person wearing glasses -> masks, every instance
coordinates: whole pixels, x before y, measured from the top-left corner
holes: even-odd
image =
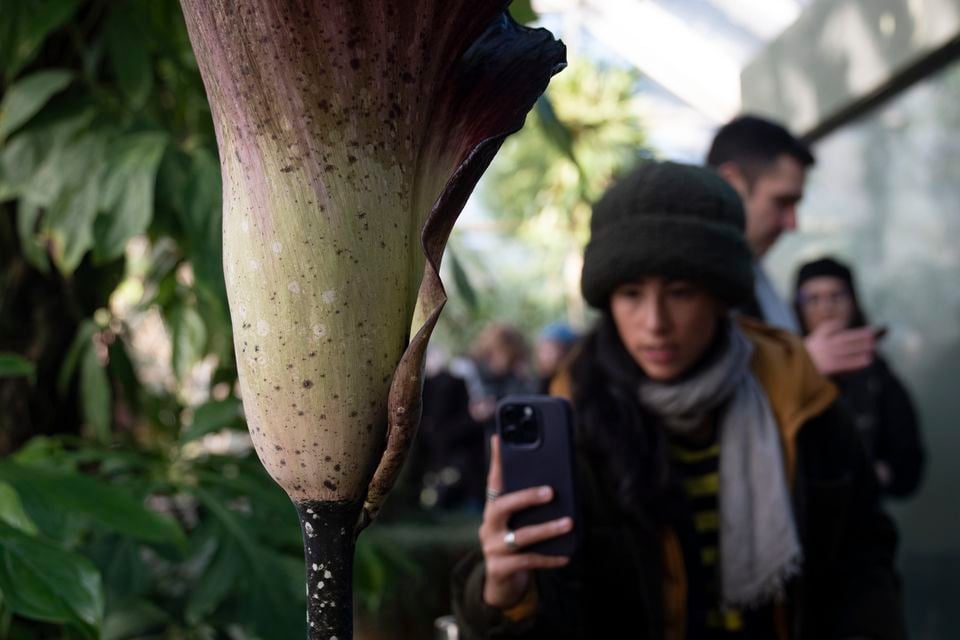
[[[908,392],[882,355],[874,354],[872,358],[845,372],[830,376],[840,390],[841,399],[851,414],[868,452],[873,460],[877,478],[884,495],[901,498],[913,495],[920,485],[925,463],[925,454],[917,415]],[[886,332],[884,328],[871,326],[861,307],[850,268],[831,256],[803,264],[797,272],[795,290],[795,310],[805,336],[813,332],[838,333],[852,328],[872,332],[878,340]],[[839,353],[836,357],[850,359],[850,354]],[[854,349],[852,359],[856,359],[859,350]]]

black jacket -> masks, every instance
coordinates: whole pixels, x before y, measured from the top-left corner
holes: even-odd
[[[900,381],[892,372],[884,359],[878,356],[870,366],[862,370],[833,378],[841,393],[841,400],[852,416],[853,422],[864,441],[869,456],[875,461],[885,463],[891,471],[890,482],[881,484],[881,492],[890,496],[901,497],[909,496],[917,490],[923,475],[925,455],[916,413],[908,393]]]

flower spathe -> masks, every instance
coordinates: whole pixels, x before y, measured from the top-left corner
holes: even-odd
[[[564,62],[565,49],[549,32],[521,27],[504,14],[508,2],[429,0],[180,0],[213,113],[224,183],[224,266],[244,408],[254,445],[266,469],[296,503],[355,505],[362,524],[376,513],[396,478],[417,426],[425,346],[446,298],[438,272],[443,249],[456,217],[506,135],[520,128],[529,109]]]

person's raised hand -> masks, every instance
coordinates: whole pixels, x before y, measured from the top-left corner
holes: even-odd
[[[847,329],[840,323],[835,321],[826,321],[816,328],[805,340],[806,348],[817,369],[824,375],[831,375],[859,370],[868,366],[873,362],[877,342],[876,337],[876,328],[870,327]]]
[[[491,459],[487,482],[487,500],[479,533],[485,564],[485,578],[483,597],[486,604],[501,609],[507,609],[520,602],[531,586],[534,571],[540,569],[551,569],[565,566],[569,561],[569,557],[523,552],[523,547],[556,537],[570,531],[574,525],[571,518],[562,518],[544,523],[520,528],[515,531],[510,530],[508,524],[510,517],[515,513],[534,506],[547,503],[553,498],[553,490],[549,487],[536,487],[503,494],[502,469],[499,438],[495,434],[491,439]]]

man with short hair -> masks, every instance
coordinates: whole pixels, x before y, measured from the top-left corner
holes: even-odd
[[[707,163],[737,191],[743,202],[746,214],[746,238],[754,255],[755,297],[753,303],[744,307],[742,312],[759,318],[770,324],[799,333],[799,325],[792,309],[777,293],[760,262],[783,233],[797,228],[797,206],[802,198],[808,168],[816,162],[808,146],[779,124],[756,116],[746,115],[736,118],[717,132],[707,156]],[[806,337],[807,349],[820,372],[826,375],[859,369],[871,364],[876,343],[875,329],[871,327],[849,330],[831,324]]]

